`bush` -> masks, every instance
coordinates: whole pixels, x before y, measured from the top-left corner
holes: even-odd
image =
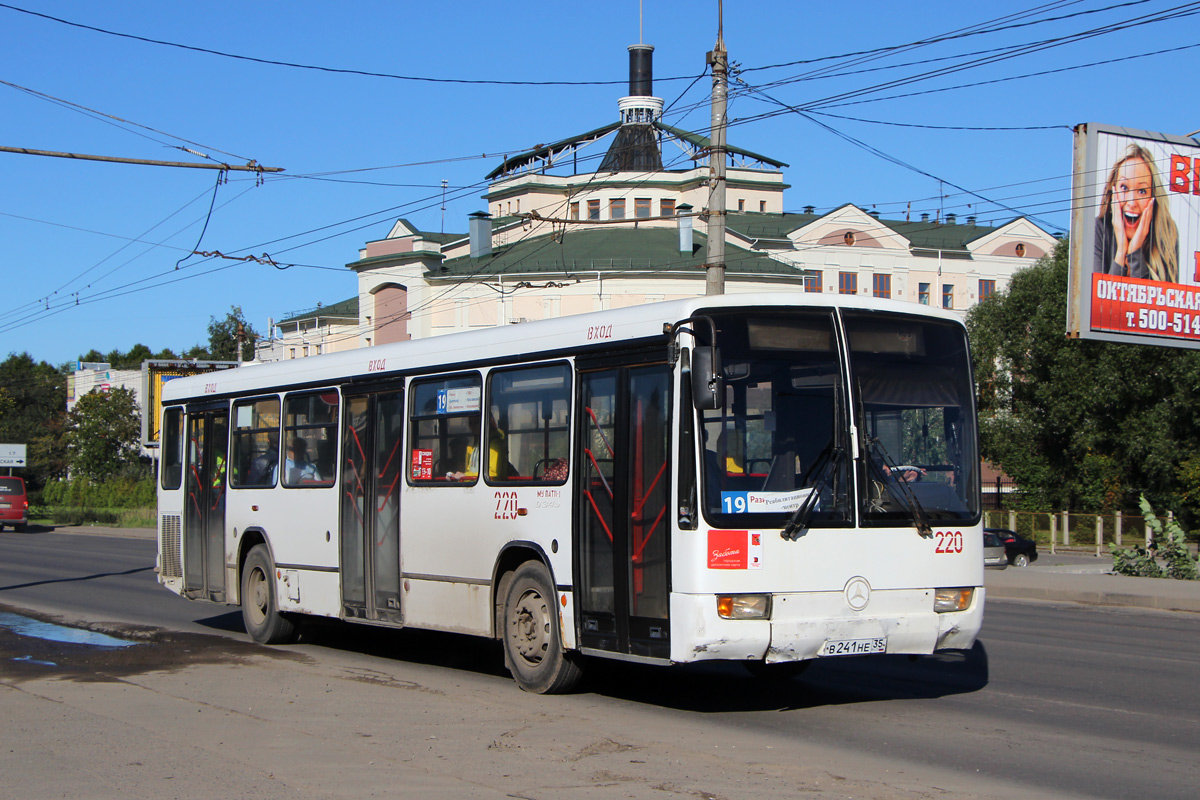
[[[1139,502],[1147,527],[1153,532],[1153,538],[1149,547],[1136,546],[1132,548],[1120,549],[1110,545],[1115,573],[1145,577],[1163,577],[1184,580],[1196,580],[1200,578],[1197,568],[1197,558],[1191,555],[1186,544],[1186,535],[1178,523],[1169,519],[1166,525],[1156,516],[1152,507],[1143,494]],[[1161,558],[1165,566],[1158,564]]]
[[[82,525],[87,524],[110,525],[116,525],[121,517],[117,511],[69,507],[58,507],[51,510],[51,520],[58,525]]]
[[[102,482],[95,482],[85,478],[47,482],[42,494],[42,501],[46,506],[61,507],[119,509],[148,508],[156,505],[156,486],[153,478],[118,477]]]

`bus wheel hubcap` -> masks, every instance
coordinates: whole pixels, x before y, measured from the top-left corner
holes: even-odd
[[[546,653],[550,622],[545,601],[537,592],[530,591],[522,595],[514,611],[512,623],[517,652],[522,658],[531,663],[539,663]]]

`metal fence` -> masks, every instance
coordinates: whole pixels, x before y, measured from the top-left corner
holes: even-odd
[[[984,527],[1011,529],[1048,547],[1050,552],[1054,552],[1056,547],[1086,548],[1095,550],[1096,554],[1107,554],[1109,544],[1128,547],[1138,544],[1150,544],[1151,536],[1140,513],[1087,514],[1062,512],[1041,512],[984,510]]]

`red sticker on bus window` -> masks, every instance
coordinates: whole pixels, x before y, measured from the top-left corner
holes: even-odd
[[[707,566],[711,569],[749,569],[749,532],[744,530],[740,531],[708,530],[708,553]]]
[[[432,450],[414,449],[412,453],[412,478],[415,480],[427,480],[432,479],[432,472],[433,454]]]

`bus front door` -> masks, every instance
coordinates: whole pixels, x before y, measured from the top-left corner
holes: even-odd
[[[655,364],[580,371],[580,444],[577,448],[581,495],[577,505],[576,538],[579,635],[581,647],[652,658],[669,658],[669,499],[670,473],[668,440],[671,399],[671,372],[666,364]]]
[[[402,624],[399,547],[400,527],[399,508],[403,453],[401,445],[404,422],[403,391],[346,396],[341,480],[340,555],[343,613],[345,617]]]
[[[184,535],[185,597],[224,602],[226,597],[225,584],[225,530],[226,474],[229,416],[227,408],[189,411],[187,424],[188,436],[186,479],[186,502]]]

